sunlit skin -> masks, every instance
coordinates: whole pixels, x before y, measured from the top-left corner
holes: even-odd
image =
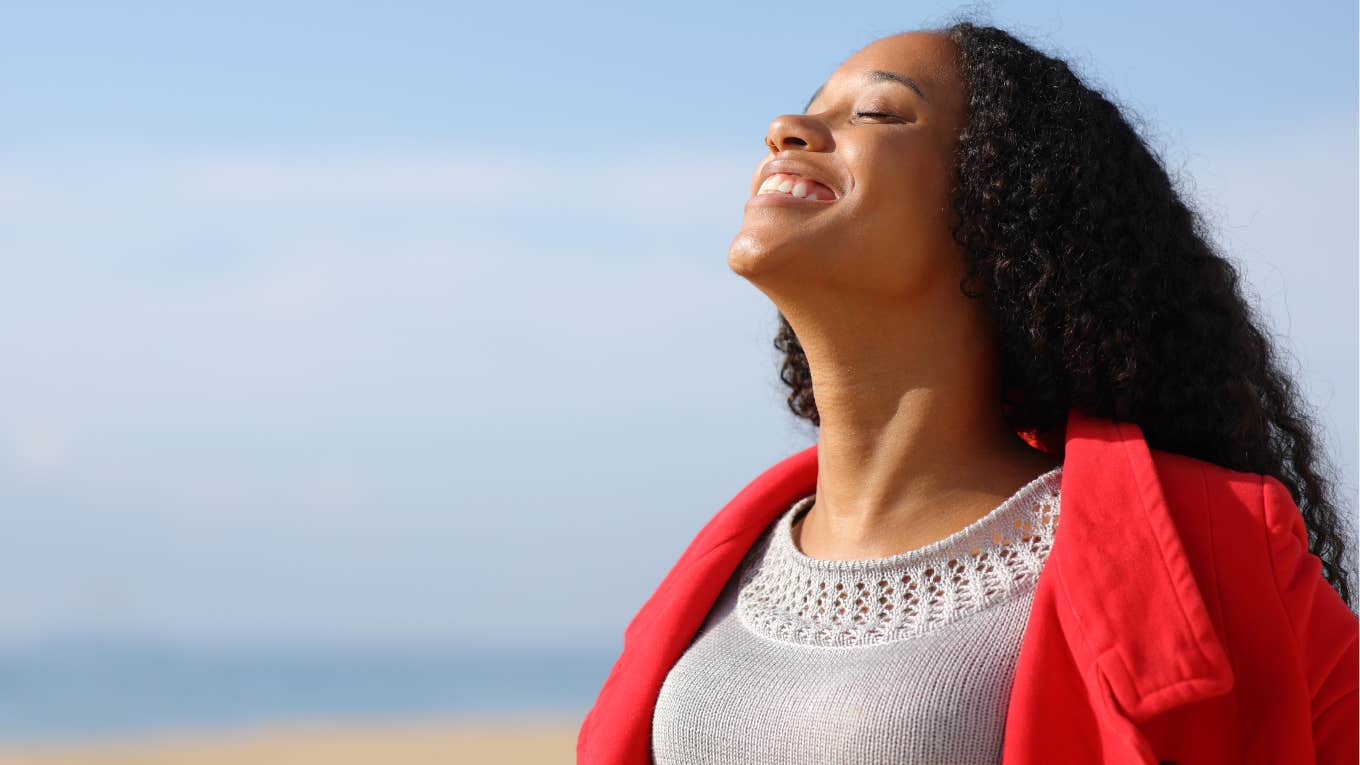
[[[805,554],[821,559],[858,560],[898,554],[944,538],[982,517],[1028,482],[1062,461],[1028,446],[1006,424],[1002,413],[996,338],[981,304],[959,292],[965,266],[949,232],[952,153],[965,118],[963,87],[951,41],[932,33],[910,32],[879,39],[857,52],[833,72],[802,114],[779,115],[769,124],[766,154],[753,179],[743,224],[730,245],[728,266],[767,295],[790,322],[808,358],[820,420],[816,501],[793,534]],[[832,203],[757,200],[761,169],[769,160],[799,160],[840,185],[841,196]],[[925,97],[895,79],[873,81],[865,76],[876,69],[910,77]]]

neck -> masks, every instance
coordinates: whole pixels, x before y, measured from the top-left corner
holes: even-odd
[[[804,552],[812,557],[858,559],[891,555],[935,541],[976,520],[1026,483],[1061,461],[1030,447],[1009,428],[1003,417],[994,343],[984,317],[974,306],[942,306],[919,300],[910,315],[838,310],[835,324],[807,321],[807,314],[786,314],[808,358],[820,421],[816,499],[794,534]]]

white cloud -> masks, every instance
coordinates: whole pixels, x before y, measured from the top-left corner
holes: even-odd
[[[69,226],[73,221],[114,225],[130,221],[141,227],[176,227],[188,211],[219,220],[258,215],[272,219],[345,212],[373,213],[384,210],[427,225],[420,216],[438,211],[461,217],[510,212],[532,225],[534,215],[548,213],[595,216],[599,222],[673,226],[708,220],[739,220],[740,204],[761,154],[737,157],[667,153],[598,157],[562,154],[528,155],[468,151],[316,155],[167,155],[9,158],[0,181],[0,223]],[[345,221],[319,220],[329,226]]]
[[[68,467],[70,434],[69,427],[54,418],[36,418],[31,413],[23,416],[10,430],[10,455],[13,465],[20,473],[39,478],[46,474],[54,473]]]
[[[10,160],[0,173],[0,229],[13,256],[0,260],[0,350],[16,373],[0,378],[0,393],[24,408],[0,410],[0,432],[7,436],[0,474],[44,477],[44,490],[0,498],[18,508],[31,544],[6,556],[0,599],[18,610],[0,623],[0,635],[93,621],[220,637],[358,634],[392,638],[477,631],[431,603],[448,596],[447,579],[477,571],[589,560],[614,543],[589,529],[616,528],[645,512],[658,533],[629,551],[645,570],[603,600],[623,604],[669,565],[693,519],[707,517],[758,449],[787,439],[790,419],[781,406],[772,358],[773,308],[724,262],[758,155],[725,158],[683,153],[595,158],[435,152],[360,156],[115,156]],[[1353,125],[1196,151],[1190,171],[1225,218],[1231,247],[1269,300],[1287,294],[1291,324],[1313,391],[1335,390],[1325,405],[1343,446],[1355,443],[1355,150]],[[497,591],[465,593],[468,605],[510,630],[618,624],[625,612],[584,620],[576,605],[587,583],[527,578],[500,581]],[[90,579],[108,570],[138,609],[93,617],[72,613]],[[732,469],[697,486],[664,476],[667,460],[694,459],[695,470]],[[533,621],[507,607],[528,597],[550,604]],[[319,590],[360,574],[368,578],[342,599]],[[46,547],[66,550],[64,571],[52,566]],[[497,545],[511,527],[524,534],[516,546]],[[37,582],[43,593],[20,593],[18,582]],[[357,628],[356,613],[383,615]]]

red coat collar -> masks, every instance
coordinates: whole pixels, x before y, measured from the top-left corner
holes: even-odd
[[[1099,668],[1124,716],[1138,724],[1171,708],[1228,692],[1233,687],[1233,674],[1226,651],[1218,639],[1170,511],[1148,446],[1137,424],[1087,416],[1074,409],[1068,414],[1060,516],[1050,557],[1059,618],[1080,669],[1088,676]]]
[[[1139,723],[1175,706],[1228,692],[1234,679],[1225,650],[1217,638],[1169,510],[1148,446],[1138,425],[1085,415],[1074,409],[1068,415],[1063,444],[1062,509],[1049,559],[1037,585],[1036,600],[1051,598],[1071,654],[1089,689],[1106,688],[1126,726]],[[648,763],[650,756],[651,720],[657,695],[667,673],[688,646],[730,576],[762,532],[795,501],[816,490],[817,458],[815,445],[774,464],[745,487],[705,525],[626,628],[623,651],[584,722],[578,741],[578,763]]]

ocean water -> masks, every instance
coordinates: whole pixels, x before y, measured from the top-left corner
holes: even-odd
[[[583,718],[619,651],[619,646],[463,647],[444,649],[326,649],[296,646],[214,648],[147,641],[99,639],[72,639],[0,648],[0,745],[93,740],[168,733],[209,731],[261,724],[393,720],[430,717],[511,713],[544,713]]]

